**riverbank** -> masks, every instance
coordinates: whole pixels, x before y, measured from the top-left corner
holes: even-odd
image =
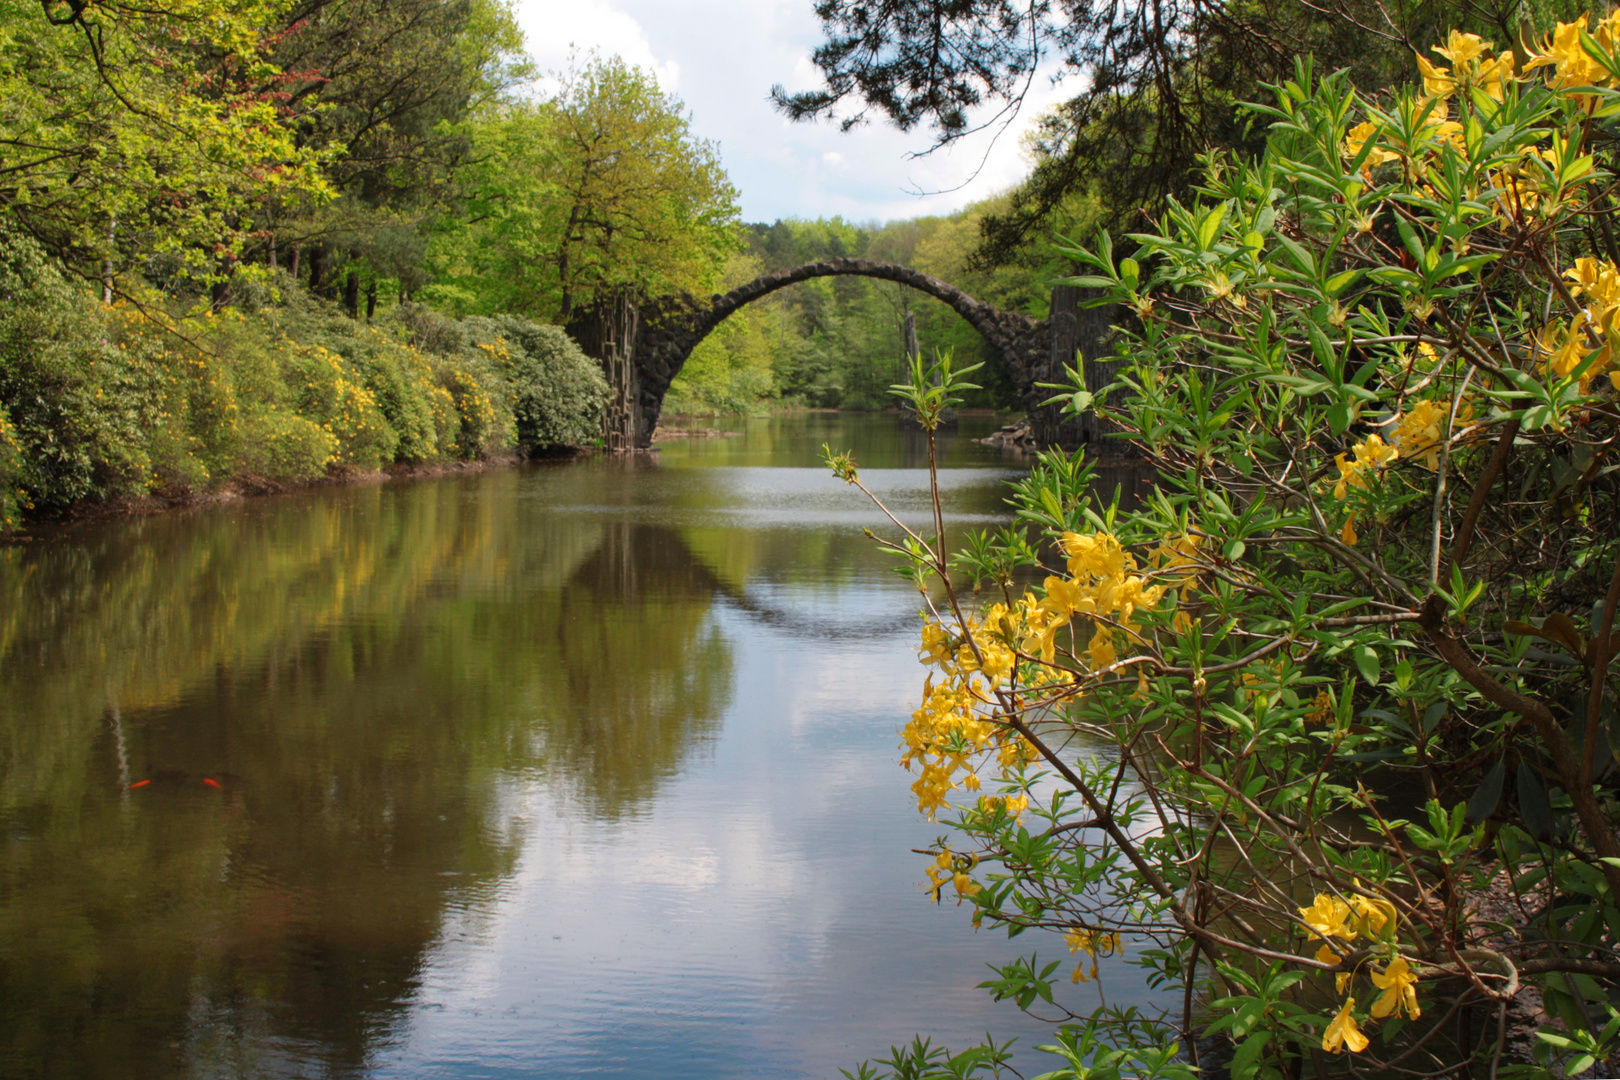
[[[324,488],[388,484],[397,481],[425,480],[452,474],[472,475],[533,461],[561,461],[585,457],[600,452],[588,447],[565,447],[534,456],[513,451],[471,461],[445,461],[397,464],[378,470],[339,472],[301,482],[277,482],[261,477],[239,477],[219,489],[160,492],[139,496],[121,496],[105,502],[77,504],[58,517],[31,520],[11,532],[0,532],[0,544],[32,542],[37,535],[59,527],[200,508]]]
[[[0,534],[38,521],[146,511],[368,477],[477,466],[531,447],[581,445],[595,439],[608,390],[599,370],[560,329],[509,316],[451,319],[422,308],[399,307],[373,322],[357,319],[277,276],[244,293],[239,306],[214,310],[156,293],[105,303],[63,274],[24,240],[12,237],[0,255],[0,421]]]

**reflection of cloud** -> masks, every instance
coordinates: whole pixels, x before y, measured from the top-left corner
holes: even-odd
[[[528,822],[524,855],[475,935],[446,936],[431,958],[407,1041],[385,1053],[373,1072],[380,1077],[454,1076],[471,1053],[504,1058],[513,1074],[643,1076],[654,1060],[668,1077],[827,1077],[921,1031],[958,1047],[992,1029],[1031,1046],[1039,1029],[1010,1006],[996,1006],[976,986],[989,959],[1004,962],[1017,952],[996,937],[972,935],[966,912],[925,902],[920,861],[909,849],[929,844],[939,827],[920,819],[892,748],[918,673],[910,632],[848,646],[805,643],[762,626],[743,611],[721,606],[714,616],[738,653],[738,683],[713,756],[688,762],[641,814],[615,821],[579,816],[548,779],[510,786],[503,816]],[[873,595],[870,571],[832,591]],[[1135,1001],[1122,977],[1108,987]]]

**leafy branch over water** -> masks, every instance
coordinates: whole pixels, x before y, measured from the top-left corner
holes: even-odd
[[[1259,161],[1210,156],[1196,202],[1173,205],[1128,258],[1071,243],[1065,251],[1096,272],[1078,280],[1134,315],[1118,346],[1131,366],[1106,397],[1106,414],[1157,468],[1157,489],[1131,508],[1098,500],[1083,458],[1048,451],[1009,500],[1043,545],[981,534],[954,560],[945,548],[937,482],[933,488],[935,536],[888,541],[924,593],[920,656],[929,673],[900,747],[921,811],[948,827],[924,868],[931,892],[971,906],[974,925],[1061,934],[1076,983],[1098,977],[1097,957],[1121,949],[1164,996],[1161,1013],[1067,1006],[1060,963],[1020,958],[984,986],[1058,1027],[1051,1050],[1069,1062],[1047,1077],[1181,1077],[1219,1063],[1237,1077],[1576,1075],[1610,1056],[1620,1029],[1620,836],[1614,820],[1616,717],[1609,658],[1620,584],[1615,467],[1620,369],[1610,343],[1620,306],[1619,256],[1610,237],[1612,117],[1620,112],[1620,17],[1561,25],[1519,74],[1513,55],[1462,33],[1419,64],[1422,81],[1377,104],[1305,62],[1259,113],[1273,124]],[[1004,1048],[988,1044],[954,1058],[920,1043],[859,1076],[993,1076],[1012,1071]],[[958,376],[944,360],[898,389],[928,428]],[[1509,1044],[1510,1028],[1535,1014],[1530,988],[1546,1009],[1532,1046]],[[828,454],[838,476],[858,483],[854,462]]]

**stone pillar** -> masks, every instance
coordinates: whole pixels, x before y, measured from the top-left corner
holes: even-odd
[[[639,404],[639,380],[634,354],[640,327],[640,309],[627,290],[595,303],[586,313],[571,322],[567,329],[586,354],[600,363],[611,392],[603,417],[604,448],[613,451],[622,451],[650,445],[651,431],[640,430],[646,425]]]

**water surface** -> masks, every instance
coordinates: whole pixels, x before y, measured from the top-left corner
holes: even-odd
[[[988,963],[1056,944],[972,933],[964,909],[927,904],[918,854],[939,831],[917,816],[894,744],[923,679],[914,655],[916,594],[859,532],[882,518],[818,464],[821,442],[855,450],[867,482],[911,522],[927,520],[925,448],[892,418],[810,415],[739,423],[739,437],[666,443],[657,455],[589,459],[404,483],[336,488],[134,520],[61,529],[0,552],[0,1077],[103,1077],[828,1077],[919,1032],[959,1046],[989,1030],[1031,1041],[1040,1028],[976,988]],[[1003,520],[1002,485],[1022,464],[968,440],[994,422],[967,418],[943,448],[949,524],[955,529]],[[1107,992],[1131,1000],[1129,974],[1113,971]]]

